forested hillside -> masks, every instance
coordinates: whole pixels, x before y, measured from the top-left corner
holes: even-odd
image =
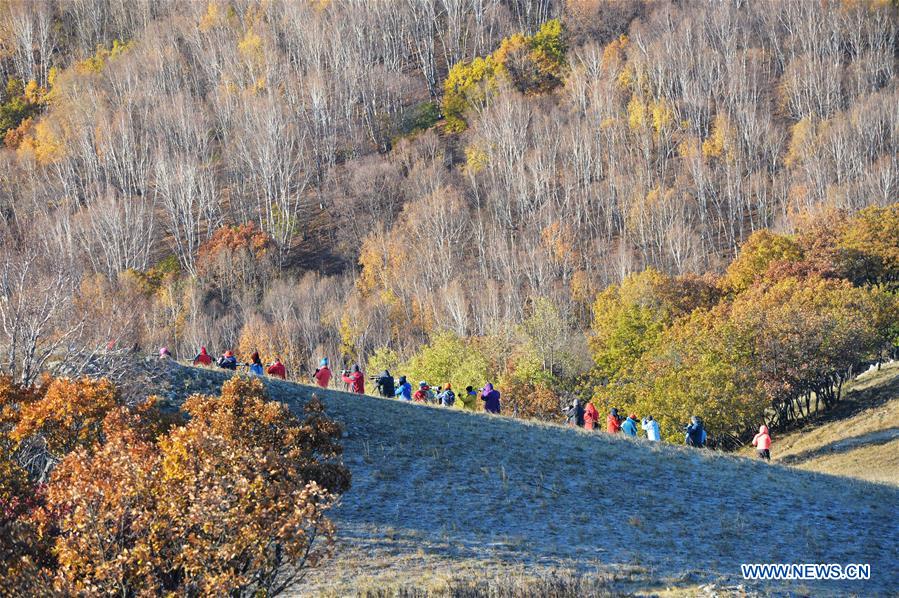
[[[853,364],[886,355],[894,344],[899,181],[899,88],[896,77],[899,7],[891,0],[707,2],[552,0],[232,1],[9,0],[0,7],[0,66],[7,84],[0,96],[0,244],[0,345],[3,369],[28,382],[43,368],[105,350],[169,348],[183,358],[203,346],[284,357],[291,374],[299,377],[323,355],[372,369],[390,367],[433,382],[500,380],[516,414],[556,414],[562,393],[575,389],[604,403],[665,410],[672,424],[694,407],[730,434],[763,416],[786,422],[819,401],[834,402]],[[719,343],[722,338],[744,339],[776,315],[793,326],[768,326],[764,345]],[[689,377],[665,378],[685,363],[695,365]],[[709,403],[702,398],[720,387],[729,393]],[[702,364],[724,364],[711,374]]]

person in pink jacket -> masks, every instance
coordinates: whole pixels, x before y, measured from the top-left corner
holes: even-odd
[[[753,439],[752,444],[756,446],[759,457],[770,461],[770,448],[772,440],[769,434],[767,426],[761,425],[758,433]]]

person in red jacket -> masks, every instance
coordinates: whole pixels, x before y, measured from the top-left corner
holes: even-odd
[[[429,385],[424,381],[419,382],[419,388],[413,395],[413,401],[421,403],[427,403],[431,402],[431,398],[433,395]]]
[[[267,374],[282,379],[286,379],[286,368],[282,363],[279,357],[276,357],[275,362],[267,368]]]
[[[329,365],[328,358],[323,358],[320,363],[320,365],[313,375],[313,380],[322,388],[327,388],[332,375]]]
[[[599,417],[598,411],[592,402],[588,402],[585,408],[584,413],[584,428],[587,430],[594,430],[595,426],[598,421]]]
[[[607,417],[607,432],[612,433],[617,433],[621,431],[621,423],[623,418],[619,416],[616,408],[612,408],[610,413]]]
[[[195,358],[193,362],[194,365],[211,365],[212,359],[210,355],[209,355],[205,346],[202,346],[200,352]]]
[[[772,441],[767,426],[761,425],[758,433],[751,443],[757,447],[758,456],[763,459],[770,461],[770,448]]]
[[[342,380],[347,384],[351,386],[351,392],[358,394],[365,394],[364,385],[364,375],[360,370],[359,364],[353,366],[352,371],[349,375],[345,372],[342,375]]]

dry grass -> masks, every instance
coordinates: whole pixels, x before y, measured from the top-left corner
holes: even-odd
[[[459,595],[529,595],[492,593],[491,587],[524,587],[561,571],[582,583],[597,583],[600,592],[680,596],[713,591],[721,595],[743,595],[739,564],[745,562],[808,562],[871,563],[874,574],[869,582],[744,584],[749,593],[796,592],[800,595],[887,595],[897,587],[899,528],[889,525],[899,500],[898,488],[763,463],[757,460],[500,417],[334,392],[323,392],[328,413],[346,423],[345,459],[353,474],[353,485],[332,515],[338,527],[338,552],[323,568],[312,571],[295,595],[356,595],[391,596],[456,595],[445,588],[472,586],[484,591]],[[300,385],[269,380],[270,394],[298,409],[317,390]]]
[[[899,363],[890,363],[877,370],[870,371],[852,382],[841,405],[833,412],[781,437],[775,437],[772,452],[772,461],[806,470],[852,477],[869,481],[899,485]],[[744,454],[750,456],[755,452],[748,448]]]

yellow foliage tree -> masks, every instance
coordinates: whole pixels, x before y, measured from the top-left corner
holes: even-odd
[[[704,156],[709,157],[719,158],[729,161],[733,161],[736,156],[736,138],[734,129],[726,115],[722,113],[718,113],[715,118],[709,138],[704,141],[702,145],[702,151]]]

